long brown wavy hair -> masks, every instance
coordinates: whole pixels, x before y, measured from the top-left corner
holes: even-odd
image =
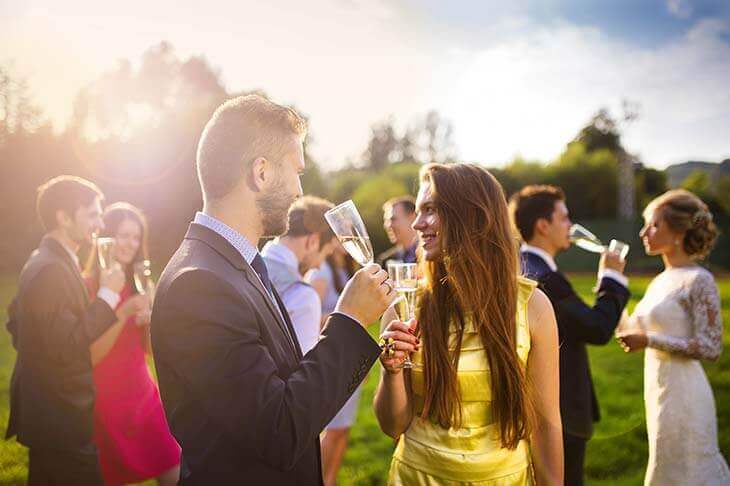
[[[421,169],[421,183],[430,183],[432,196],[440,222],[439,240],[442,256],[435,261],[422,261],[425,283],[417,316],[424,347],[425,400],[422,417],[432,419],[444,427],[458,427],[461,422],[461,404],[457,376],[457,371],[465,319],[472,319],[479,333],[487,354],[491,377],[493,417],[498,426],[502,448],[515,449],[521,440],[528,438],[532,426],[534,411],[524,367],[518,356],[516,332],[518,256],[517,243],[511,231],[505,195],[499,182],[485,169],[471,164],[430,164]],[[457,327],[456,349],[449,352],[449,325],[453,322]]]

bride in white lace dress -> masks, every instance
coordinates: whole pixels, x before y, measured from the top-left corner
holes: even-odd
[[[651,202],[644,213],[645,223],[641,233],[647,255],[661,255],[666,269],[653,280],[625,326],[621,327],[616,335],[625,351],[645,350],[644,392],[649,449],[649,460],[644,485],[730,485],[730,470],[718,447],[716,409],[712,391],[700,361],[718,359],[722,348],[722,328],[719,293],[712,274],[694,262],[708,254],[717,238],[717,231],[706,205],[693,194],[680,189],[668,192]]]

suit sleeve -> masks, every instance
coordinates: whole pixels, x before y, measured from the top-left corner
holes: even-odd
[[[290,470],[358,386],[380,353],[380,348],[360,325],[339,314],[329,319],[316,346],[305,355],[296,369],[288,376],[280,376],[276,363],[261,339],[259,325],[263,317],[228,284],[209,272],[197,270],[184,273],[172,282],[164,297],[155,304],[152,329],[154,351],[161,370],[171,371],[183,385],[186,393],[201,404],[206,414],[235,440],[245,454],[253,456],[280,470]],[[159,375],[164,397],[164,372]]]
[[[48,265],[39,272],[29,287],[23,299],[23,308],[24,322],[35,323],[44,327],[37,330],[40,335],[44,353],[55,361],[62,364],[71,362],[77,359],[79,355],[88,354],[90,345],[117,320],[115,312],[103,301],[96,299],[81,313],[75,312],[68,304],[72,299],[69,289],[63,287],[62,282],[67,280],[66,271],[59,265]]]
[[[550,272],[540,279],[541,287],[552,301],[556,314],[562,337],[591,344],[605,344],[610,341],[629,297],[629,290],[610,278],[603,278],[600,283],[594,307],[588,306],[576,293],[566,278],[557,272]]]

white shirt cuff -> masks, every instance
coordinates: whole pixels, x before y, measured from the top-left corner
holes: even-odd
[[[110,289],[106,287],[101,287],[97,293],[97,297],[106,302],[110,306],[112,310],[116,310],[121,298],[119,294]]]
[[[615,270],[611,269],[605,269],[598,273],[598,278],[599,282],[604,278],[610,278],[612,279],[624,287],[628,289],[628,277],[621,273]]]

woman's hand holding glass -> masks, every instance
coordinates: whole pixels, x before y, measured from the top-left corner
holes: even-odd
[[[399,320],[392,320],[385,328],[380,337],[379,343],[383,351],[380,357],[381,363],[388,373],[396,374],[402,371],[404,362],[410,354],[420,349],[420,339],[414,335],[412,329],[415,329],[415,320],[412,319],[406,323]]]

